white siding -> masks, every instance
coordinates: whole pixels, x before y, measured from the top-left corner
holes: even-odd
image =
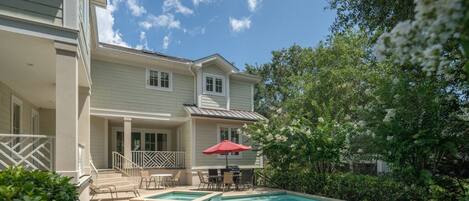
[[[225,157],[218,157],[218,155],[206,155],[202,153],[205,149],[218,143],[218,125],[229,125],[242,127],[243,123],[233,123],[232,121],[214,120],[207,120],[197,119],[196,122],[195,147],[195,167],[192,168],[211,166],[225,166]],[[256,163],[257,157],[257,152],[253,151],[246,151],[241,153],[241,158],[229,158],[229,165],[250,166],[254,166],[259,164]],[[243,136],[241,143],[247,145],[250,143],[246,136]]]
[[[188,75],[184,75],[173,72],[173,91],[164,91],[146,88],[146,69],[143,67],[139,67],[94,60],[92,62],[92,73],[93,85],[91,99],[91,107],[98,108],[135,111],[139,112],[162,113],[169,113],[173,117],[182,117],[186,115],[182,104],[194,104],[194,96],[193,77]]]
[[[251,111],[252,107],[252,99],[251,88],[252,84],[250,83],[232,79],[230,79],[230,109],[243,110],[247,111]]]

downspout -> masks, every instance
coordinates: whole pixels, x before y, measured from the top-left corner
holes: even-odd
[[[192,68],[194,65],[195,64],[191,62],[191,64],[190,64],[188,69],[191,73],[193,75],[194,81],[194,104],[195,102],[197,106],[199,105],[197,95],[197,77],[195,73],[193,72]]]

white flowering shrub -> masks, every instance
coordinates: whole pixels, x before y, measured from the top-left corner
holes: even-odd
[[[465,14],[465,8],[462,0],[415,0],[416,7],[415,8],[416,15],[414,20],[408,20],[398,23],[390,32],[382,34],[379,38],[374,50],[377,58],[381,61],[388,58],[396,64],[403,66],[417,66],[429,76],[434,75],[442,76],[449,81],[455,79],[455,76],[465,77],[460,68],[462,68],[460,58],[455,58],[453,52],[448,52],[446,48],[451,42],[460,38],[463,19]],[[461,51],[458,49],[453,49],[449,51]]]

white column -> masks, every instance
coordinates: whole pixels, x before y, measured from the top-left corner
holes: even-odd
[[[83,164],[83,170],[85,174],[89,174],[91,171],[91,169],[89,161],[91,160],[90,155],[90,100],[90,96],[91,92],[90,88],[86,87],[79,87],[79,94],[78,109],[79,117],[78,121],[79,125],[78,129],[79,133],[78,139],[80,144],[84,147],[84,151],[83,156],[78,160],[82,160]]]
[[[78,177],[78,64],[76,52],[77,46],[58,43],[55,44],[56,52],[56,136],[55,163],[56,171],[60,174],[73,177],[75,182]]]
[[[131,120],[133,119],[126,117],[124,117],[124,155],[127,159],[131,160],[131,130],[132,132],[131,124]]]
[[[105,163],[105,167],[109,167],[109,147],[110,145],[108,127],[108,119],[105,119],[104,122],[104,143],[105,141],[104,148],[104,152],[105,156],[104,157]]]

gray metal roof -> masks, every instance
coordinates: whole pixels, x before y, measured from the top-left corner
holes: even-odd
[[[185,108],[187,112],[188,112],[193,116],[207,117],[216,118],[229,119],[238,120],[255,121],[262,120],[266,119],[266,118],[256,112],[251,111],[233,110],[212,109],[204,108],[197,107],[196,105],[190,105],[184,104]]]

